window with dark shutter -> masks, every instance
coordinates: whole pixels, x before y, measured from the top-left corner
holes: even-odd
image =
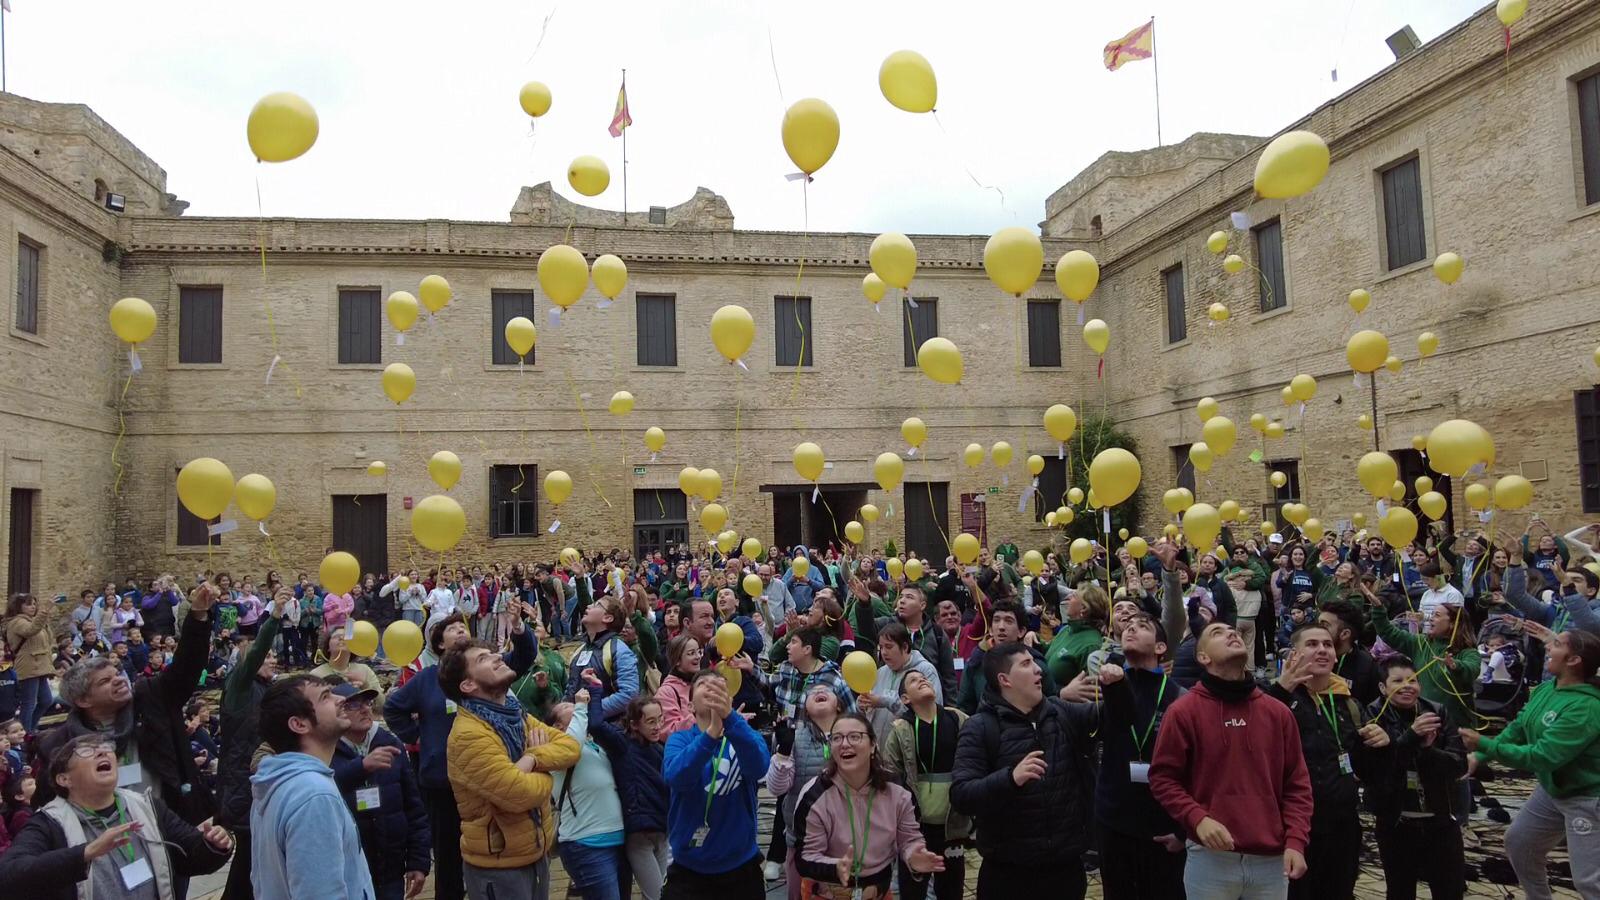
[[[222,326],[223,292],[222,287],[180,287],[179,330],[179,362],[185,364],[218,364],[222,362]]]
[[[814,337],[811,326],[811,297],[778,296],[774,299],[776,362],[779,366],[812,366]]]
[[[1288,533],[1294,526],[1283,517],[1281,511],[1284,505],[1300,502],[1299,460],[1290,459],[1272,461],[1268,464],[1270,471],[1282,472],[1287,478],[1283,487],[1273,487],[1274,496],[1271,502],[1263,506],[1263,521],[1273,522],[1280,533]]]
[[[209,535],[209,526],[220,521],[220,518],[208,520],[199,518],[189,511],[180,500],[176,500],[177,504],[177,524],[176,545],[182,547],[200,546],[204,548],[208,543],[212,546],[220,546],[221,535]],[[175,469],[175,474],[181,470]]]
[[[489,532],[491,537],[500,538],[507,537],[534,536],[540,534],[537,513],[538,467],[532,464],[513,465],[491,465],[490,476],[491,484]]]
[[[519,358],[506,341],[504,334],[506,323],[519,316],[532,320],[535,313],[535,301],[533,292],[509,291],[492,291],[491,296],[492,320],[492,333],[490,337],[493,349],[492,365],[518,365],[520,361],[529,364],[535,363],[537,348],[531,349],[525,358]]]
[[[1186,488],[1193,493],[1196,488],[1196,477],[1193,465],[1189,458],[1190,443],[1170,447],[1176,474],[1176,486]]]
[[[948,498],[949,484],[945,482],[904,482],[904,499],[905,551],[915,553],[930,564],[929,570],[935,572],[941,569],[949,551],[946,536],[948,532]]]
[[[1163,283],[1167,324],[1167,343],[1172,344],[1185,340],[1187,336],[1186,307],[1183,266],[1180,264],[1162,271],[1161,275]]]
[[[381,306],[380,291],[373,289],[339,289],[338,364],[376,364],[381,362]]]
[[[1265,312],[1284,307],[1287,303],[1281,221],[1274,219],[1253,228],[1257,265],[1259,272],[1258,285],[1261,311]]]
[[[1600,513],[1600,386],[1592,389],[1575,392],[1574,401],[1577,424],[1577,436],[1579,471],[1579,486],[1583,511],[1587,513]]]
[[[1576,81],[1578,104],[1584,199],[1586,205],[1600,203],[1600,72]]]
[[[1426,255],[1426,249],[1419,158],[1412,157],[1384,170],[1381,174],[1383,198],[1387,269],[1392,271],[1422,260]]]
[[[902,301],[902,326],[904,346],[904,366],[909,367],[917,367],[917,351],[923,342],[938,335],[938,323],[937,298],[915,298],[916,307],[912,309],[909,298]]]
[[[17,296],[15,316],[15,326],[17,330],[37,335],[39,328],[40,272],[43,252],[42,247],[24,238],[19,238],[17,253]]]
[[[636,299],[637,349],[637,363],[642,366],[677,366],[675,300],[675,295],[658,295],[638,294]]]
[[[1055,511],[1061,506],[1069,504],[1066,498],[1068,488],[1067,483],[1066,460],[1053,455],[1044,455],[1045,465],[1038,478],[1038,491],[1035,496],[1035,521],[1044,521],[1047,513]]]
[[[1060,308],[1060,302],[1052,300],[1032,300],[1027,303],[1029,363],[1030,367],[1061,367]]]

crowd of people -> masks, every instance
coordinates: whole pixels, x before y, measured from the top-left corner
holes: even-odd
[[[430,878],[440,900],[545,900],[556,858],[576,892],[592,900],[761,897],[781,882],[790,898],[960,898],[975,864],[978,897],[1084,897],[1093,870],[1106,898],[1352,897],[1364,846],[1376,845],[1389,898],[1463,896],[1474,807],[1503,822],[1512,817],[1483,786],[1496,770],[1532,773],[1538,785],[1509,822],[1505,851],[1527,897],[1550,897],[1548,856],[1563,841],[1578,893],[1600,898],[1600,525],[1556,536],[1536,516],[1519,541],[1434,528],[1399,550],[1362,534],[1270,534],[1200,553],[1170,542],[1101,548],[1076,563],[1045,548],[1041,562],[1006,541],[965,564],[856,548],[772,548],[755,558],[684,547],[634,560],[619,550],[546,562],[368,575],[346,594],[328,593],[303,572],[293,581],[204,572],[182,588],[173,576],[83,590],[76,601],[13,595],[0,622],[0,883],[23,895],[185,898],[190,879],[229,866],[224,898],[414,898]],[[425,646],[415,659],[358,658],[349,647],[355,621],[419,625]],[[775,798],[768,846],[758,846],[761,786]]]

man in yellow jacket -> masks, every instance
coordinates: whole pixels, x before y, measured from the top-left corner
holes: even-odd
[[[442,692],[459,706],[447,743],[447,771],[461,818],[461,849],[467,894],[476,900],[546,900],[549,893],[548,852],[554,845],[556,825],[552,808],[552,772],[567,769],[579,761],[579,743],[560,730],[546,726],[524,711],[509,690],[516,677],[501,655],[482,642],[474,642],[446,653],[437,668]]]

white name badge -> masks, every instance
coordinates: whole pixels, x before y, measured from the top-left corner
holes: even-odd
[[[445,701],[445,710],[448,715],[454,715],[457,711],[457,705],[454,701],[447,698]]]
[[[1149,772],[1150,764],[1142,762],[1129,762],[1129,775],[1131,783],[1149,783]]]
[[[118,787],[126,787],[143,783],[144,779],[142,767],[138,762],[118,766]]]
[[[591,662],[592,656],[592,651],[584,651],[579,653],[573,661],[576,665],[585,666]]]
[[[358,812],[378,809],[381,805],[380,787],[369,787],[356,790],[356,807]]]
[[[147,858],[140,858],[119,868],[119,872],[126,889],[133,890],[149,881],[153,878],[153,872]]]
[[[953,667],[955,671],[963,671],[965,667],[965,660],[958,657],[953,660]]]

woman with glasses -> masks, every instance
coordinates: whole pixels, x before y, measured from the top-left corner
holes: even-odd
[[[881,756],[868,718],[855,712],[836,717],[829,735],[829,758],[822,774],[806,786],[795,809],[794,843],[798,849],[795,863],[804,880],[802,896],[874,900],[888,895],[896,861],[903,861],[917,877],[944,870],[944,858],[927,849],[918,821],[912,793],[893,781],[893,776]]]
[[[55,783],[58,795],[35,814],[15,837],[10,851],[0,857],[0,880],[9,895],[37,900],[67,900],[78,897],[114,897],[138,900],[171,900],[182,897],[188,878],[218,871],[227,861],[234,845],[230,832],[207,821],[196,828],[166,807],[160,800],[118,787],[118,759],[115,746],[99,734],[76,736],[51,754],[47,774]]]

